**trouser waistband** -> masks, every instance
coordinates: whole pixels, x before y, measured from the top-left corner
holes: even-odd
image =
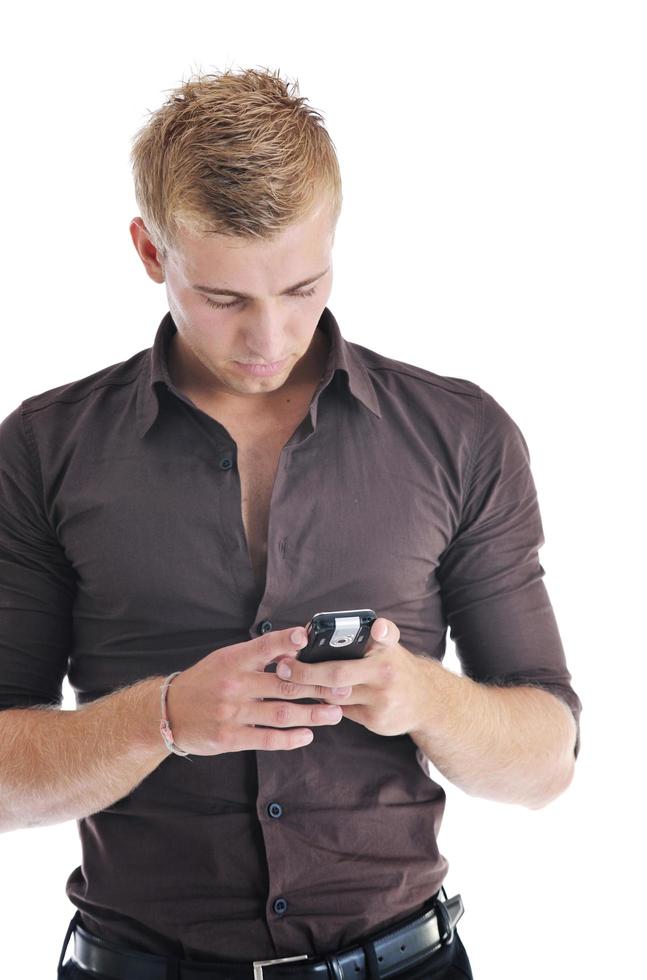
[[[78,911],[70,923],[59,962],[60,972],[70,936],[74,934],[74,951],[72,959],[82,969],[112,980],[302,980],[373,980],[395,976],[415,966],[453,942],[455,926],[465,910],[459,893],[448,899],[443,887],[444,900],[438,892],[426,905],[423,911],[334,953],[318,956],[306,954],[269,960],[218,962],[195,962],[125,949],[90,934],[80,924],[80,915]]]

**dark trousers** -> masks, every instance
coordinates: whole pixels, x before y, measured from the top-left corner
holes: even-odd
[[[466,980],[473,980],[473,975],[467,954],[457,930],[455,929],[453,942],[430,955],[429,959],[408,971],[396,975],[403,980]],[[70,960],[58,972],[58,980],[105,980],[98,975],[80,968]],[[134,975],[131,980],[139,980]],[[63,948],[61,955],[66,955]],[[250,979],[252,971],[250,965]]]

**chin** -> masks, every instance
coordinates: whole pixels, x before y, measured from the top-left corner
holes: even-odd
[[[283,386],[287,379],[286,373],[281,373],[277,375],[269,377],[240,377],[238,375],[235,379],[229,378],[227,383],[231,389],[243,394],[265,393],[276,390]]]

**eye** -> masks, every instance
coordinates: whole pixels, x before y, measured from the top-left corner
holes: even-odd
[[[205,296],[205,301],[209,307],[217,309],[225,309],[235,307],[241,303],[241,299],[227,303],[220,303],[213,301],[206,297]],[[311,296],[316,292],[316,286],[314,286],[308,290],[291,293],[290,295],[295,297],[304,298]]]
[[[232,307],[238,305],[239,300],[224,304],[218,303],[209,299],[210,298],[205,297],[205,301],[209,307],[219,309],[223,309]]]

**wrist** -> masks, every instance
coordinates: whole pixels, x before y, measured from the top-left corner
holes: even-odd
[[[461,696],[457,690],[463,678],[444,667],[437,659],[426,657],[420,657],[423,682],[419,687],[423,693],[418,721],[409,733],[411,737],[432,738],[445,732],[455,709],[456,698]]]
[[[160,708],[160,689],[165,680],[165,676],[147,678],[139,685],[140,691],[139,703],[136,707],[140,721],[136,734],[138,747],[145,749],[147,753],[154,753],[159,755],[160,761],[172,754],[164,743],[160,730],[161,713]]]
[[[168,701],[170,692],[170,688],[173,682],[183,671],[175,671],[166,677],[164,681],[160,686],[160,734],[163,742],[167,750],[172,753],[187,758],[189,753],[185,751],[175,742],[169,715]]]

